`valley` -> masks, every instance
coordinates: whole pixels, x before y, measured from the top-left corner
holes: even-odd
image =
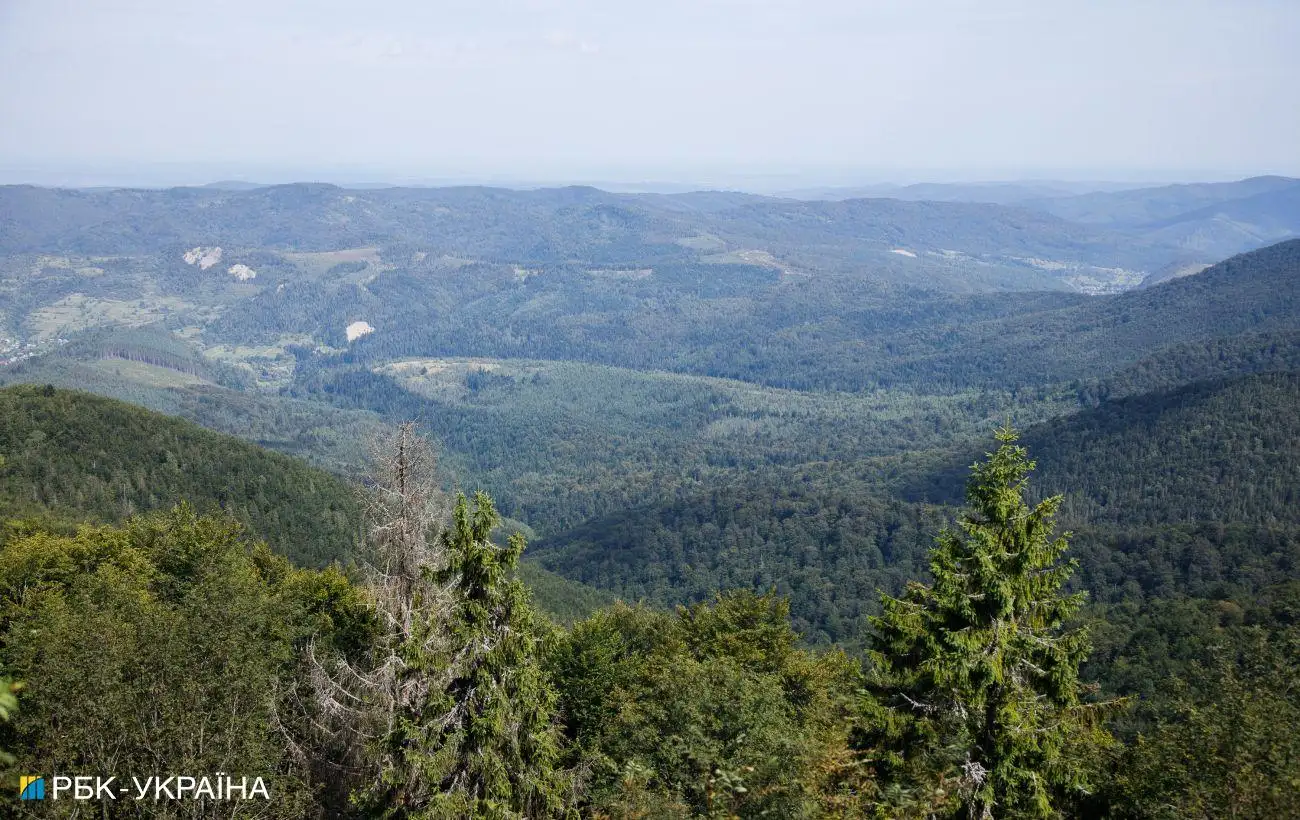
[[[541,539],[532,555],[553,569],[632,599],[685,603],[735,585],[794,594],[792,613],[814,640],[850,640],[879,589],[893,590],[919,569],[927,521],[960,501],[960,475],[990,430],[1007,420],[1026,430],[1048,465],[1094,455],[1065,455],[1068,425],[1113,425],[1123,443],[1152,423],[1138,410],[1215,392],[1253,373],[1294,372],[1300,242],[1281,243],[1204,269],[1192,248],[1134,236],[1137,226],[1283,195],[1293,181],[1269,180],[1083,194],[1006,206],[963,201],[875,199],[818,202],[720,194],[612,194],[594,189],[394,189],[351,191],[323,185],[93,192],[0,188],[0,200],[15,217],[4,226],[5,325],[46,352],[9,365],[0,380],[87,388],[179,416],[356,476],[365,462],[363,441],[383,424],[414,420],[440,445],[449,485],[488,488],[506,516]],[[817,525],[806,550],[755,532],[740,537],[714,519],[720,491],[761,521],[784,521],[783,503],[811,514],[867,506],[880,521],[908,521],[912,536],[876,535],[849,549],[841,569],[831,552],[848,525]],[[1169,526],[1198,520],[1171,515],[1166,498],[1195,498],[1194,485],[1139,501],[1154,465],[1129,469],[1139,484],[1098,487],[1047,471],[1048,486],[1073,490],[1064,508],[1072,527]],[[859,577],[853,592],[840,592],[857,626],[828,628],[840,605],[805,604],[806,587],[783,562],[805,551],[831,584]],[[729,547],[700,541],[687,552],[662,540],[695,537],[678,512],[703,504]],[[747,549],[781,551],[774,568],[751,577],[730,572],[755,565]],[[1294,454],[1294,441],[1283,435],[1277,463],[1259,468],[1274,476]],[[1110,283],[1111,295],[1080,294],[1079,276]],[[615,569],[624,554],[643,555],[655,571]],[[1198,272],[1139,287],[1177,264]],[[1211,416],[1235,419],[1240,409],[1219,401]],[[1284,207],[1266,212],[1270,225],[1295,217]],[[1245,523],[1274,523],[1254,510],[1237,515]]]
[[[0,0],[0,134],[0,819],[144,820],[1300,820],[1300,40],[1300,3],[798,2],[189,2],[70,3]]]
[[[1171,702],[1152,694],[1161,671],[1192,669],[1179,640],[1203,654],[1227,630],[1204,613],[1244,611],[1279,630],[1285,618],[1260,608],[1293,585],[1300,562],[1300,382],[1300,238],[1272,243],[1300,229],[1284,180],[1246,180],[1239,184],[1097,193],[996,203],[895,199],[806,201],[723,193],[624,195],[583,188],[519,191],[486,188],[347,190],[324,185],[93,192],[0,187],[0,324],[9,337],[0,376],[0,495],[13,543],[36,550],[30,532],[72,533],[77,524],[191,528],[173,501],[236,523],[307,573],[293,584],[341,584],[364,575],[362,486],[371,487],[372,441],[405,421],[435,444],[442,491],[486,490],[507,533],[529,542],[517,571],[541,612],[575,641],[612,618],[635,632],[639,618],[711,618],[732,606],[779,607],[781,628],[829,676],[837,651],[863,658],[878,630],[882,599],[933,578],[935,537],[959,517],[970,466],[987,456],[994,430],[1014,425],[1037,466],[1030,501],[1060,494],[1059,523],[1072,532],[1070,592],[1088,596],[1080,621],[1096,628],[1104,661],[1087,668],[1096,692],[1154,698],[1114,725],[1119,733],[1162,724]],[[1219,211],[1251,216],[1255,229],[1224,228]],[[349,601],[341,587],[327,597],[330,607]]]

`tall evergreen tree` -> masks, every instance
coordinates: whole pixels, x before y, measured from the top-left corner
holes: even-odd
[[[1064,800],[1075,799],[1088,789],[1087,751],[1107,743],[1109,736],[1099,725],[1107,706],[1086,703],[1077,670],[1091,649],[1085,630],[1064,628],[1085,598],[1082,593],[1066,595],[1061,590],[1075,563],[1061,561],[1069,534],[1054,537],[1055,515],[1062,498],[1056,495],[1031,506],[1025,499],[1029,474],[1035,466],[1010,427],[998,430],[999,449],[973,468],[967,489],[968,506],[956,531],[944,530],[931,552],[932,584],[911,583],[901,598],[884,597],[884,613],[873,620],[872,652],[874,677],[865,724],[876,727],[862,740],[876,750],[878,767],[886,780],[917,778],[928,787],[894,799],[932,807],[938,805],[968,818],[1057,816]]]
[[[335,730],[331,740],[346,751],[344,766],[354,777],[369,768],[372,779],[353,795],[362,815],[396,818],[543,817],[562,813],[565,794],[558,768],[560,731],[554,719],[556,696],[537,658],[543,630],[532,609],[526,587],[513,574],[525,542],[517,534],[502,548],[490,539],[500,519],[490,498],[480,491],[471,504],[460,494],[448,524],[443,525],[433,450],[409,423],[376,441],[369,503],[371,576],[368,586],[382,630],[363,666],[310,655],[318,705]]]
[[[447,562],[440,579],[452,589],[454,605],[451,621],[452,644],[457,648],[440,718],[427,724],[438,735],[424,764],[440,775],[441,809],[447,816],[530,817],[554,816],[562,812],[563,790],[557,767],[559,756],[559,728],[554,719],[556,696],[539,662],[540,630],[525,585],[512,575],[525,545],[522,535],[514,534],[502,548],[490,539],[500,519],[489,496],[478,491],[471,507],[463,494],[458,497],[450,526],[441,536]]]

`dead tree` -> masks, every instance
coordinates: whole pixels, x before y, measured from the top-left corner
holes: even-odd
[[[364,488],[367,527],[363,555],[367,586],[379,621],[379,636],[364,663],[319,656],[314,645],[306,650],[318,730],[327,734],[337,748],[348,750],[346,767],[375,791],[375,799],[391,805],[415,805],[432,786],[422,783],[418,773],[394,771],[401,756],[385,745],[400,720],[418,714],[446,688],[450,664],[438,662],[450,656],[448,621],[452,611],[452,591],[438,580],[447,564],[439,536],[449,508],[437,480],[435,453],[427,440],[417,434],[412,422],[378,435],[371,448],[371,477]]]

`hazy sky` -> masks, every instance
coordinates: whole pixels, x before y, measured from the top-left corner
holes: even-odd
[[[1300,0],[1079,0],[911,0],[905,1],[559,0],[346,0],[158,0],[0,0],[0,166],[9,178],[30,169],[200,176],[356,178],[707,179],[736,173],[847,182],[849,176],[898,179],[1036,176],[1175,176],[1187,171],[1300,173]]]

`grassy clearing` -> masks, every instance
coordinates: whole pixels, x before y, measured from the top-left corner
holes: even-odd
[[[384,267],[381,261],[379,249],[375,247],[364,247],[336,251],[314,252],[287,252],[282,254],[283,258],[292,263],[302,271],[312,276],[321,276],[337,265],[347,263],[365,263],[365,271]]]
[[[237,367],[252,375],[258,387],[272,388],[286,385],[292,381],[295,359],[287,350],[290,345],[317,346],[308,334],[288,334],[279,337],[274,343],[266,345],[214,345],[203,349],[203,356],[210,360]]]
[[[701,257],[701,262],[713,264],[741,264],[775,268],[784,268],[783,264],[776,259],[770,252],[753,249],[746,249],[714,254]]]
[[[76,293],[33,311],[27,317],[26,324],[34,339],[42,340],[92,327],[111,325],[138,326],[161,320],[172,314],[190,309],[193,305],[177,297],[151,295],[137,300],[119,300],[98,298]]]
[[[85,363],[88,368],[108,376],[115,377],[143,387],[170,388],[213,384],[199,376],[160,366],[126,359],[109,358],[99,361]]]

